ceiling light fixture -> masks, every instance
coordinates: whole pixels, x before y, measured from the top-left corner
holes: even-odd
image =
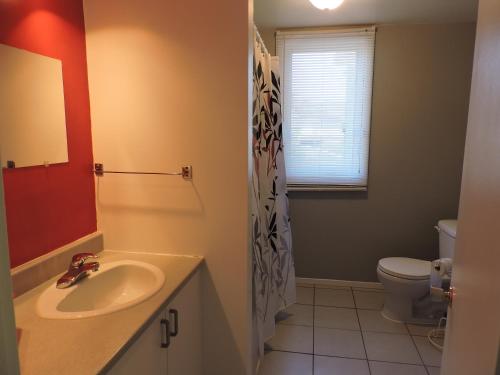
[[[323,10],[331,10],[335,9],[341,5],[344,1],[345,0],[308,0],[317,8]]]

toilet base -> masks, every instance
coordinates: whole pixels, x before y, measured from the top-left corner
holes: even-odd
[[[396,316],[389,310],[384,306],[384,307],[381,312],[381,315],[386,319],[392,322],[399,323],[405,323],[405,321],[400,320],[398,316]]]
[[[414,317],[413,316],[404,320],[399,320],[398,317],[394,316],[390,311],[384,308],[381,312],[382,317],[392,322],[399,323],[403,323],[420,325],[424,325],[435,326],[439,323],[439,319],[436,318]]]
[[[386,294],[386,297],[383,309],[381,313],[384,318],[393,322],[426,325],[436,325],[441,317],[446,313],[446,305],[442,303],[435,303],[429,295],[413,301],[411,298],[406,298],[400,294],[396,295]]]
[[[412,280],[395,277],[384,272],[378,268],[377,270],[378,278],[383,285],[386,293],[382,316],[391,321],[418,324],[436,324],[446,311],[446,304],[434,302],[430,296],[430,281],[425,279],[423,280]]]
[[[382,314],[386,319],[396,322],[405,322],[409,321],[412,317],[412,300],[402,295],[395,295],[387,292],[385,299]]]

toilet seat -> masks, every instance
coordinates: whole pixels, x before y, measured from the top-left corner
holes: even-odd
[[[392,257],[390,258],[386,258],[379,260],[378,266],[381,271],[392,276],[399,278],[411,280],[425,280],[430,278],[431,268],[431,262],[418,259],[398,257]]]

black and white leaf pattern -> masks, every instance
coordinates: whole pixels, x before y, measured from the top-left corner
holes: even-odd
[[[252,233],[253,247],[253,303],[257,324],[257,333],[259,345],[258,352],[263,355],[263,340],[273,335],[274,319],[278,311],[295,302],[295,272],[292,253],[290,223],[283,148],[283,134],[280,80],[277,61],[273,60],[268,56],[263,55],[258,47],[254,49],[253,98],[253,111],[252,132],[253,136],[252,211],[253,228]]]

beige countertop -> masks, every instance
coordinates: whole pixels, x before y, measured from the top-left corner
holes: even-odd
[[[124,310],[101,316],[74,320],[55,320],[40,318],[36,313],[36,301],[41,292],[59,277],[53,278],[24,294],[14,300],[17,329],[22,329],[19,345],[20,366],[22,375],[49,375],[70,373],[74,375],[94,375],[107,370],[135,339],[162,308],[166,306],[203,261],[203,257],[179,256],[159,254],[106,251],[99,253],[101,263],[127,259],[141,261],[157,265],[165,274],[165,283],[159,291],[144,302]]]

